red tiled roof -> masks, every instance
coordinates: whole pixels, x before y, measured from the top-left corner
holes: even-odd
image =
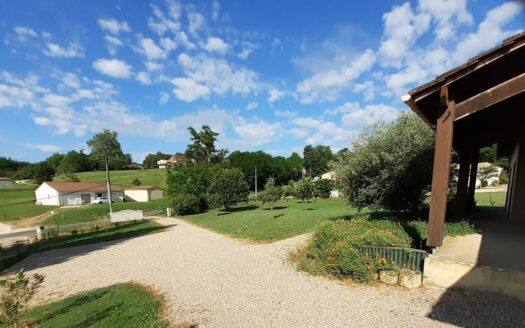
[[[106,183],[81,182],[68,182],[48,181],[50,182],[43,182],[48,185],[54,189],[61,192],[66,192],[87,191],[107,191]],[[118,185],[111,185],[111,191],[122,191],[122,187]]]
[[[159,189],[163,189],[154,185],[141,185],[139,186],[135,186],[127,187],[124,189],[129,190],[148,190]]]

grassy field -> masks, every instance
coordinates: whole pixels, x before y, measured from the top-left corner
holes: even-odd
[[[505,204],[506,192],[477,192],[475,195],[476,205],[481,206],[496,206],[500,207],[505,206]],[[493,203],[494,205],[491,204]]]
[[[28,313],[28,321],[41,328],[105,327],[122,328],[134,327],[139,328],[168,327],[168,323],[163,319],[160,313],[162,302],[161,297],[153,294],[144,287],[137,284],[119,284],[82,293],[42,306],[31,309]]]
[[[229,211],[211,211],[199,214],[183,216],[182,218],[194,224],[236,237],[262,241],[280,240],[310,231],[320,222],[327,219],[347,216],[356,213],[356,209],[347,206],[343,200],[323,199],[308,204],[308,211],[305,211],[305,205],[295,200],[277,202],[273,211],[265,206],[249,206],[243,205],[233,208]]]
[[[46,220],[44,221],[44,225],[50,225],[69,224],[95,220],[108,217],[109,209],[109,204],[93,204],[79,207],[66,208],[62,208],[55,214]],[[169,203],[166,199],[161,199],[148,202],[121,202],[113,203],[113,210],[117,211],[125,209],[140,209],[145,211],[150,210],[162,209],[165,210]]]
[[[160,231],[166,227],[153,221],[146,220],[138,223],[133,223],[119,226],[98,231],[65,236],[60,236],[43,241],[38,244],[38,251],[43,251],[52,249],[70,247],[114,240],[138,236]]]
[[[15,188],[0,189],[0,221],[6,221],[19,219],[29,217],[31,217],[48,212],[57,207],[55,206],[49,206],[35,205],[35,195],[34,191],[37,186],[31,185],[15,185]]]
[[[137,178],[140,180],[142,185],[155,185],[162,188],[166,187],[166,169],[143,169],[141,170],[119,170],[110,172],[112,183],[124,186],[131,186],[133,178]],[[83,182],[98,182],[102,183],[106,181],[105,171],[98,171],[96,172],[88,172],[76,173],[76,176]],[[59,175],[54,178],[55,181],[66,181],[64,175]]]

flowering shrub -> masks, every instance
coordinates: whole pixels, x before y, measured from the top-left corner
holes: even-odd
[[[349,220],[328,221],[319,225],[306,248],[299,254],[298,264],[300,269],[317,273],[325,273],[341,277],[350,277],[357,282],[370,282],[379,269],[388,269],[393,267],[393,263],[389,263],[385,258],[373,257],[359,253],[358,247],[363,246],[396,247],[410,247],[411,239],[401,226],[397,222],[386,220],[370,220],[365,215]]]

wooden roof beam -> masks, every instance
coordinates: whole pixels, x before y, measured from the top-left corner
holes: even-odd
[[[502,101],[515,96],[520,93],[525,92],[525,73],[524,73],[487,90],[457,104],[456,105],[455,116],[454,120],[459,120],[479,111],[494,105]]]

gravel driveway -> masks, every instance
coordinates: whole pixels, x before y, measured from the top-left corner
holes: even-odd
[[[326,278],[310,276],[296,271],[285,259],[287,252],[307,240],[305,235],[270,244],[247,244],[174,219],[164,219],[174,225],[165,232],[124,240],[50,251],[30,256],[12,270],[22,267],[45,275],[46,279],[37,297],[39,304],[82,291],[126,281],[136,281],[152,286],[165,295],[170,303],[173,320],[197,323],[202,327],[436,327],[457,325],[470,327],[483,326],[510,326],[524,324],[523,305],[506,298],[497,298],[483,294],[462,294],[433,289],[404,290],[400,288],[351,286]]]

